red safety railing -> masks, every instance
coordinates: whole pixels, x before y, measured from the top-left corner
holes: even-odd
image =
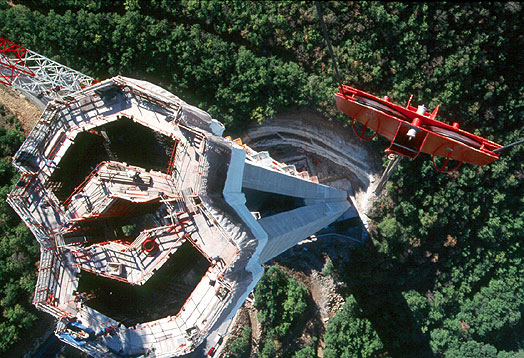
[[[56,155],[67,138],[67,133],[64,133],[54,145],[48,156],[48,160],[51,161],[53,161]]]
[[[170,159],[167,170],[167,174],[170,175],[171,175],[174,168],[175,161],[176,157],[177,148],[179,141],[180,140],[175,140],[172,151]]]
[[[193,247],[197,249],[204,258],[210,263],[212,263],[212,260],[192,238],[190,234],[186,233],[185,235],[184,233],[184,238],[191,243]]]
[[[34,178],[34,174],[23,174],[19,179],[13,190],[9,195],[10,197],[14,198],[18,197],[22,197],[33,180]],[[21,182],[22,186],[19,185]]]

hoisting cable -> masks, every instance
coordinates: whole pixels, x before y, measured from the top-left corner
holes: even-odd
[[[336,61],[327,32],[327,28],[323,19],[323,13],[322,8],[319,2],[315,0],[315,4],[318,15],[320,21],[324,39],[327,45],[329,53],[330,54],[335,72],[335,77],[339,84],[339,89],[343,94],[343,86],[341,78],[339,74],[337,65]],[[389,179],[397,167],[399,162],[403,157],[399,155],[392,155],[389,163],[387,167],[384,171],[375,189],[374,194],[378,196],[382,191],[386,183]]]
[[[333,64],[334,67],[336,80],[338,81],[340,90],[343,91],[342,83],[341,78],[339,74],[337,65],[328,35],[327,30],[327,28],[323,19],[323,15],[322,8],[319,2],[315,0],[315,4],[316,8],[319,18],[320,21],[324,39],[327,44],[329,53],[331,57]]]
[[[401,159],[405,158],[404,157],[399,155],[391,154],[388,157],[389,161],[390,160],[387,166],[377,184],[374,191],[374,194],[378,196],[382,191],[384,189],[385,185],[390,178],[393,173],[396,169]]]
[[[524,140],[520,140],[520,141],[515,142],[504,146],[500,148],[493,150],[494,153],[500,152],[510,148],[517,145],[522,144],[524,143]]]

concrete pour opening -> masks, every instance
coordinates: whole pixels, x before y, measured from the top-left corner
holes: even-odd
[[[171,159],[175,152],[177,143],[170,137],[137,123],[126,117],[122,117],[117,120],[94,128],[87,132],[82,132],[77,135],[74,142],[61,159],[56,169],[46,184],[46,188],[52,190],[62,204],[96,167],[100,163],[104,161],[116,161],[123,162],[149,170],[154,170],[167,173]]]
[[[119,162],[123,162],[149,170],[154,170],[166,173],[173,150],[176,143],[173,139],[159,132],[154,131],[150,128],[135,122],[130,119],[122,116],[119,120],[105,124],[102,128],[106,132],[110,149]]]
[[[210,263],[190,242],[185,241],[160,269],[142,286],[132,285],[82,271],[77,292],[85,294],[76,297],[87,295],[88,299],[84,304],[120,322],[128,327],[146,321],[152,321],[164,317],[177,314],[210,267]]]
[[[49,179],[46,183],[46,188],[52,190],[61,203],[67,199],[77,186],[81,184],[93,169],[101,162],[110,159],[107,154],[103,145],[104,139],[101,137],[89,132],[82,132],[77,135],[75,141],[61,159],[57,167]]]
[[[97,243],[109,241],[117,241],[129,244],[134,241],[141,231],[157,227],[159,223],[164,224],[170,223],[165,218],[166,211],[161,209],[162,203],[134,203],[123,200],[120,200],[126,204],[127,215],[118,216],[103,218],[98,218],[95,220],[85,220],[77,223],[70,228],[69,231],[62,234],[63,239],[66,244],[81,242],[83,247],[87,247]]]

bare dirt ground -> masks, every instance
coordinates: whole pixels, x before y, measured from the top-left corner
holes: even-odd
[[[253,305],[250,301],[246,301],[245,305],[245,309],[249,315],[249,319],[252,335],[252,344],[251,355],[256,355],[259,350],[259,345],[261,337],[261,331],[262,327],[257,317],[257,311]]]
[[[287,164],[294,164],[298,171],[307,170],[311,176],[317,176],[320,183],[330,185],[347,191],[365,226],[367,227],[368,214],[376,197],[374,192],[383,171],[382,164],[383,149],[378,142],[363,142],[354,135],[350,125],[345,125],[324,117],[317,112],[307,109],[303,109],[279,114],[270,119],[265,120],[262,125],[253,124],[243,134],[241,138],[243,142],[258,151],[268,150],[272,157]]]
[[[317,357],[322,358],[325,346],[322,338],[330,319],[334,317],[341,309],[345,301],[338,289],[345,284],[337,280],[336,276],[326,274],[323,269],[328,261],[342,262],[348,259],[348,254],[354,243],[341,238],[329,237],[316,240],[307,240],[277,257],[273,262],[280,266],[282,270],[306,286],[309,292],[308,303],[308,309],[296,324],[294,328],[280,346],[279,357],[290,357],[301,348],[311,344],[315,347]],[[228,337],[229,342],[241,335],[244,327],[250,327],[252,331],[250,352],[246,352],[245,357],[255,358],[261,348],[260,344],[263,339],[262,334],[262,327],[257,318],[257,311],[248,299],[239,311],[235,325]]]
[[[16,116],[23,129],[25,135],[29,134],[32,129],[40,117],[41,111],[34,105],[26,99],[8,87],[0,83],[0,103]],[[0,123],[4,127],[6,123]]]

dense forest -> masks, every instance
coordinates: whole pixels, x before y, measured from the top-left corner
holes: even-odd
[[[39,245],[28,229],[6,202],[7,195],[18,178],[15,173],[15,169],[11,164],[11,157],[21,144],[24,138],[16,119],[7,109],[0,105],[0,122],[5,123],[5,127],[9,128],[0,127],[0,261],[0,308],[2,312],[0,319],[0,352],[5,352],[13,343],[22,339],[23,333],[29,329],[36,319],[35,310],[31,303],[37,272],[35,264],[39,256]]]
[[[416,160],[404,159],[386,187],[388,191],[374,207],[369,243],[353,250],[351,263],[333,262],[336,272],[346,284],[346,305],[330,323],[323,338],[325,357],[474,357],[501,358],[518,357],[524,355],[524,166],[524,146],[510,148],[499,160],[483,168],[466,165],[451,174],[437,173],[423,154]],[[0,35],[98,79],[118,74],[154,81],[209,112],[232,130],[240,130],[253,121],[259,121],[290,108],[308,107],[341,121],[349,120],[335,110],[333,96],[337,86],[313,2],[120,0],[79,0],[1,1],[0,6]],[[516,2],[494,3],[426,3],[340,2],[323,2],[326,22],[343,82],[380,96],[387,94],[396,102],[405,103],[412,93],[416,102],[433,108],[440,103],[439,119],[504,144],[524,138],[524,57],[523,4]],[[1,284],[0,352],[19,338],[20,316],[28,326],[33,318],[26,305],[34,279],[31,275],[35,249],[26,232],[3,203],[1,207]],[[282,288],[275,302],[288,302],[285,309],[268,302],[260,308],[268,339],[262,352],[266,357],[282,354],[274,343],[285,335],[295,316],[303,311],[304,289],[275,270],[269,270],[257,293],[262,297],[269,281]],[[13,172],[4,162],[13,151],[13,133],[2,132],[2,171],[2,199],[13,179]],[[310,347],[298,347],[295,357],[315,357],[315,350]],[[237,357],[247,345],[246,339],[236,342]]]

